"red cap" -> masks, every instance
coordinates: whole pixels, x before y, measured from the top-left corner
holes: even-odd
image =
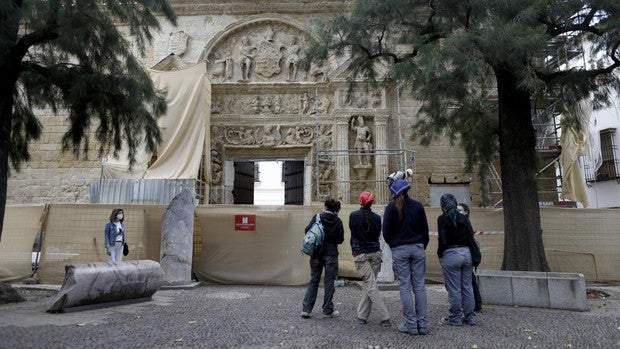
[[[371,192],[365,191],[361,193],[359,198],[361,206],[366,206],[374,202],[375,200],[375,198]]]

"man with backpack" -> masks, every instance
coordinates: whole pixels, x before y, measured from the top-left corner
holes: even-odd
[[[304,318],[310,318],[317,296],[319,284],[323,268],[325,268],[323,310],[323,317],[328,318],[340,317],[340,313],[334,308],[333,297],[335,290],[334,282],[338,274],[338,250],[337,245],[342,244],[344,240],[344,230],[342,221],[338,216],[341,206],[340,201],[328,197],[324,204],[324,210],[319,213],[320,221],[323,227],[323,244],[313,252],[310,258],[310,263],[311,277],[303,301],[303,308],[301,316]],[[315,223],[316,215],[313,215],[308,225],[304,230],[305,235]]]

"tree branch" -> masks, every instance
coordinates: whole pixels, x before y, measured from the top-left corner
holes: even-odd
[[[20,38],[16,43],[15,50],[17,54],[20,59],[24,57],[29,48],[35,45],[55,40],[59,37],[57,30],[59,26],[57,19],[57,9],[52,14],[46,23],[41,29],[25,35]]]
[[[614,63],[605,68],[596,69],[590,70],[583,70],[579,71],[583,76],[593,78],[599,75],[611,73],[616,68],[620,67],[620,60],[616,57],[611,57]],[[568,76],[577,72],[576,70],[570,69],[572,70],[567,70],[546,74],[536,70],[536,76],[544,82],[549,83],[554,80]]]
[[[598,9],[592,7],[589,12],[583,17],[583,21],[575,24],[572,22],[568,25],[558,26],[553,24],[553,23],[542,20],[539,22],[548,26],[547,33],[553,37],[563,34],[575,31],[583,31],[592,33],[596,35],[600,36],[604,34],[604,32],[594,26],[590,25]]]

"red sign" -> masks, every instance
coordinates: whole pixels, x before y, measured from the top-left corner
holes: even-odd
[[[235,215],[235,230],[248,231],[255,231],[256,225],[256,216],[254,215]]]

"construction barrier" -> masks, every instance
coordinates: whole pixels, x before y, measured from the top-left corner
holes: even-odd
[[[307,282],[309,278],[308,257],[299,253],[303,229],[322,205],[306,206],[205,205],[196,207],[193,273],[201,280],[212,280],[223,283],[297,285]],[[103,230],[113,208],[118,205],[76,204],[51,204],[43,215],[45,206],[9,206],[0,243],[0,281],[18,281],[32,275],[31,265],[32,245],[39,231],[43,230],[43,240],[38,277],[42,283],[62,284],[66,265],[106,261],[103,239]],[[620,209],[604,209],[541,208],[541,216],[545,250],[551,271],[581,273],[590,281],[620,281],[620,253],[620,235],[616,232],[620,223]],[[124,260],[148,259],[159,262],[159,254],[162,216],[166,209],[164,205],[122,205],[131,253]],[[502,209],[471,208],[471,220],[484,257],[480,269],[500,269],[503,256],[503,213]],[[436,223],[440,208],[425,208],[432,236],[427,251],[427,276],[429,280],[442,281],[441,270],[436,253],[437,244]],[[351,211],[358,209],[358,205],[343,205],[340,215],[345,228],[345,241],[339,248],[340,277],[356,277],[349,241],[348,217]],[[384,207],[378,206],[373,210],[381,214]]]

